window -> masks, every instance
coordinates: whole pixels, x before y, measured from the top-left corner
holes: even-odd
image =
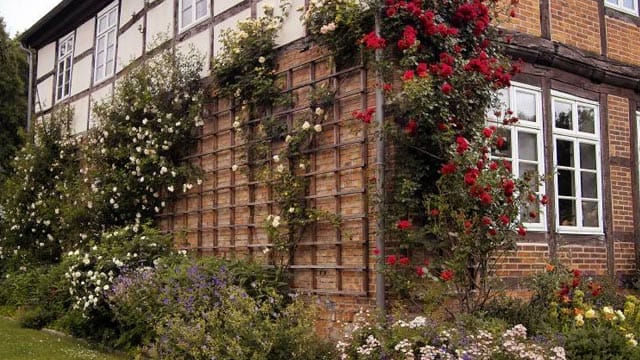
[[[117,26],[118,10],[117,1],[110,5],[98,15],[96,35],[95,56],[94,81],[99,82],[113,75],[115,66],[115,54],[117,38]]]
[[[607,6],[623,12],[629,13],[633,15],[638,15],[638,0],[605,0],[605,4]]]
[[[56,100],[59,101],[69,96],[71,87],[72,62],[74,50],[74,34],[72,33],[58,41],[58,58],[56,76]]]
[[[513,172],[521,178],[530,176],[534,184],[536,177],[544,173],[544,160],[542,126],[542,106],[540,89],[524,85],[514,84],[508,89],[503,89],[500,95],[502,103],[512,110],[519,120],[515,126],[501,127],[501,120],[491,114],[490,118],[498,127],[498,133],[506,139],[504,148],[492,151],[492,157],[511,160]],[[522,220],[530,230],[546,230],[546,220],[541,208],[524,208],[520,210]],[[534,190],[539,193],[544,193],[544,185]],[[503,114],[506,109],[502,109]]]
[[[210,12],[208,0],[179,0],[179,15],[180,29],[181,31],[193,26],[202,20],[208,17]]]
[[[556,191],[555,205],[557,214],[556,220],[559,232],[586,233],[602,233],[602,198],[600,160],[599,129],[599,109],[597,103],[552,91],[553,141]]]

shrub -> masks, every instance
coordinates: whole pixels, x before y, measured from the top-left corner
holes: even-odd
[[[595,325],[572,329],[565,334],[565,347],[568,359],[593,360],[621,360],[636,359],[640,358],[640,348],[629,345],[629,340],[616,329],[610,326]]]

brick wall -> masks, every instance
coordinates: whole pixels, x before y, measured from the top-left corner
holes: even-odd
[[[613,18],[607,17],[606,20],[606,28],[608,51],[608,56],[613,59],[627,63],[636,65],[640,65],[640,29],[637,25]]]
[[[600,37],[600,29],[598,21],[598,5],[596,1],[592,0],[555,0],[550,2],[550,6],[551,14],[550,18],[551,28],[551,39],[580,49],[599,54],[601,50]]]

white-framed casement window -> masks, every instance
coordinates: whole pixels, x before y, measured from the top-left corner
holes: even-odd
[[[69,96],[71,88],[71,79],[74,48],[74,32],[62,38],[58,43],[58,57],[56,73],[56,101],[59,101]]]
[[[602,193],[601,168],[599,135],[599,103],[552,91],[553,141],[555,175],[556,195],[555,200],[557,216],[556,223],[559,232],[599,234],[603,234]]]
[[[634,15],[638,16],[638,0],[604,0],[606,6],[613,8],[620,11],[628,13]]]
[[[178,8],[179,24],[180,31],[183,31],[199,23],[210,16],[210,4],[209,0],[179,0],[179,4]]]
[[[115,59],[117,36],[118,2],[115,1],[98,14],[97,21],[95,53],[94,82],[99,82],[110,77],[114,74],[115,64]]]
[[[492,158],[508,159],[512,164],[512,171],[521,178],[530,177],[532,184],[537,184],[538,177],[544,174],[544,155],[542,105],[541,89],[535,87],[522,84],[513,83],[510,88],[501,90],[500,95],[501,101],[519,120],[515,125],[506,127],[502,126],[501,119],[492,114],[489,116],[490,122],[498,126],[498,133],[506,140],[504,146],[500,149],[494,149],[491,154]],[[540,205],[533,205],[529,207],[520,209],[520,216],[526,227],[531,230],[546,230],[546,218]],[[544,184],[535,185],[535,191],[539,194],[544,194]],[[508,109],[501,109],[503,114]]]

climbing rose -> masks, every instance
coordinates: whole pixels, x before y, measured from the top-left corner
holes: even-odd
[[[399,259],[399,264],[405,266],[410,264],[410,259],[407,257],[403,257]]]
[[[517,231],[518,235],[525,237],[523,236],[525,236],[527,232],[525,228],[521,226],[520,225]]]
[[[470,169],[465,173],[464,180],[465,184],[469,185],[470,186],[475,184],[479,176],[479,170],[477,169]]]
[[[453,87],[447,82],[444,82],[441,86],[441,88],[440,88],[443,94],[447,95],[451,93],[453,91]]]
[[[486,192],[484,192],[480,195],[480,199],[482,203],[486,205],[490,205],[492,201],[492,198],[490,194]]]
[[[443,270],[440,275],[441,280],[447,282],[453,279],[454,275],[454,274],[453,270],[447,269],[445,270]]]
[[[469,149],[469,144],[468,140],[461,136],[456,137],[456,141],[457,145],[458,145],[456,150],[458,154],[462,154],[463,153],[467,150]]]
[[[404,129],[405,134],[411,136],[415,135],[418,127],[418,123],[414,119],[410,119],[405,128]]]
[[[411,227],[411,224],[409,220],[399,220],[397,224],[397,228],[401,230],[405,230]]]
[[[385,39],[380,37],[376,35],[374,31],[372,31],[366,35],[362,38],[361,42],[364,43],[367,48],[372,49],[381,49],[385,47],[386,43]]]
[[[450,163],[444,164],[441,169],[441,171],[442,175],[446,175],[455,173],[456,171],[456,167],[455,163],[451,162]]]
[[[483,130],[483,134],[486,138],[490,138],[493,134],[493,130],[491,128],[485,127]]]
[[[388,255],[386,258],[385,263],[392,266],[396,264],[397,259],[395,255]]]

